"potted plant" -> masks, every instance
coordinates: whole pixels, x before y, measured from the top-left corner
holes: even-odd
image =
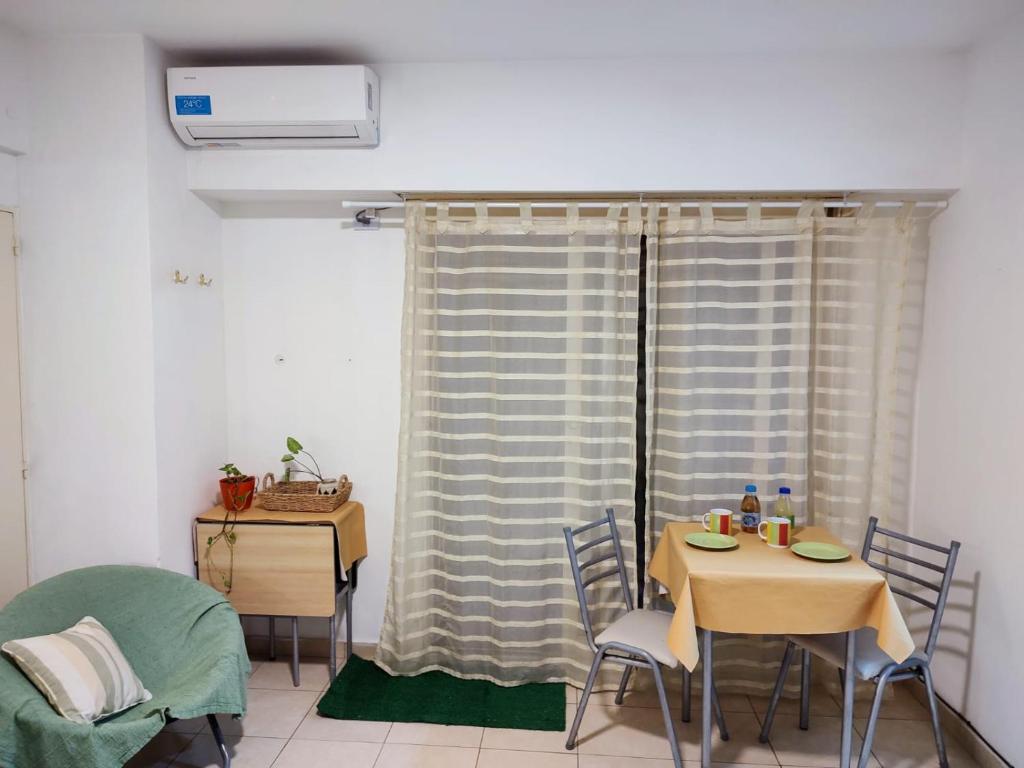
[[[247,509],[251,506],[255,489],[255,477],[242,474],[234,464],[227,463],[219,469],[226,474],[220,481],[221,493],[225,514],[221,530],[216,535],[208,537],[205,559],[209,575],[216,574],[222,582],[225,593],[230,593],[232,588],[234,551],[237,535],[235,531],[238,513]],[[228,548],[229,560],[227,570],[219,567],[213,557],[214,549],[220,541]]]
[[[287,465],[294,464],[298,465],[299,469],[294,469],[290,466],[285,467],[284,480],[288,481],[292,472],[309,475],[318,479],[317,494],[326,496],[337,495],[338,491],[338,480],[324,477],[320,468],[314,457],[293,437],[286,437],[287,452],[282,456],[281,461]],[[300,453],[307,457],[312,464],[313,469],[296,456]]]
[[[257,479],[253,476],[243,475],[233,463],[227,463],[221,467],[220,471],[225,473],[225,477],[219,481],[224,508],[228,511],[240,512],[249,509],[252,503]]]

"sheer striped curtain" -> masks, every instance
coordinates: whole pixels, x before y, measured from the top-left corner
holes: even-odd
[[[862,538],[868,515],[877,514],[887,526],[905,530],[911,416],[927,243],[927,222],[915,215],[913,204],[895,209],[865,205],[852,215],[828,215],[820,204],[808,202],[786,216],[768,215],[757,202],[738,210],[701,205],[697,211],[672,204],[650,215],[648,246],[648,445],[647,552],[651,553],[667,521],[696,519],[713,506],[738,510],[745,484],[757,484],[763,512],[770,513],[779,485],[792,487],[798,523],[822,524],[854,546]],[[721,689],[757,693],[770,689],[782,651],[778,639],[723,637],[716,643],[716,673]]]
[[[630,569],[636,557],[634,515],[636,373],[640,208],[612,206],[598,216],[584,215],[576,205],[544,212],[526,203],[516,208],[415,203],[406,209],[407,246],[399,471],[391,581],[376,662],[394,674],[412,674],[434,669],[505,684],[560,680],[582,683],[592,658],[585,644],[561,528],[597,519],[609,505],[616,510]],[[597,612],[608,617],[613,610],[610,603]]]
[[[814,522],[826,524],[852,546],[862,543],[867,518],[875,514],[886,528],[909,530],[909,485],[917,363],[921,334],[928,247],[928,228],[934,209],[919,209],[911,202],[897,208],[880,209],[868,203],[850,217],[815,217],[814,339],[811,362],[813,432],[810,459],[810,513]]]

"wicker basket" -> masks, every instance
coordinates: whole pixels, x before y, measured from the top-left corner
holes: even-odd
[[[269,473],[263,478],[263,490],[256,496],[255,505],[271,511],[310,512],[332,512],[349,499],[353,485],[346,475],[339,477],[337,494],[328,496],[317,494],[318,481],[295,481],[275,483],[274,476]]]

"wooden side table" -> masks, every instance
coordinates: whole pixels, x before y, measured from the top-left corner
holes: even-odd
[[[336,674],[336,651],[338,602],[345,597],[347,657],[352,655],[352,616],[353,594],[357,584],[359,562],[367,555],[363,506],[357,502],[347,502],[332,513],[276,512],[254,508],[238,514],[231,592],[226,596],[240,615],[267,617],[269,625],[269,656],[275,658],[275,620],[279,617],[291,618],[293,685],[299,686],[298,618],[303,617],[325,618],[329,627],[329,674],[332,682]],[[197,578],[223,592],[224,586],[216,572],[211,574],[205,558],[206,541],[221,531],[225,514],[224,507],[216,507],[196,518],[194,525],[194,552]],[[216,568],[227,571],[228,556],[226,547],[219,543],[213,557]]]

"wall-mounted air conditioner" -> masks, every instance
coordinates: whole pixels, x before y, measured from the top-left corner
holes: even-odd
[[[366,66],[275,66],[172,68],[167,70],[168,107],[171,123],[182,141],[189,146],[218,147],[373,147],[379,143],[379,88],[377,75]]]

